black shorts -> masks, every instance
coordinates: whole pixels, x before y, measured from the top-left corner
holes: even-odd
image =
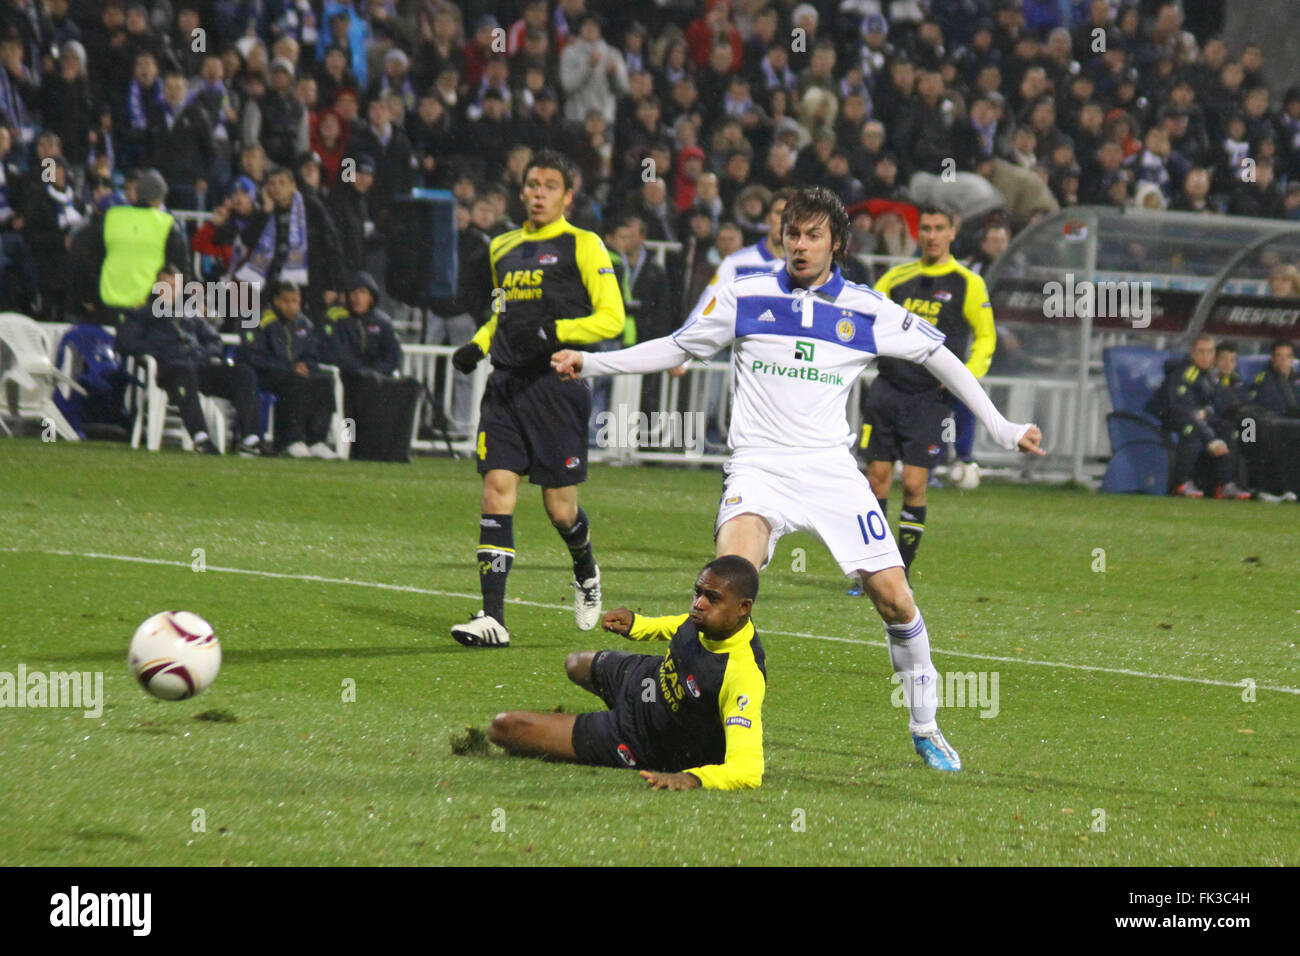
[[[597,652],[591,667],[591,679],[598,693],[610,709],[602,712],[577,715],[572,734],[572,744],[579,763],[598,766],[646,768],[653,749],[630,726],[630,721],[624,719],[619,707],[624,694],[640,694],[642,678],[655,676],[662,661],[662,657],[609,650]]]
[[[940,463],[943,451],[942,433],[944,420],[953,415],[948,403],[938,389],[915,393],[905,393],[879,377],[871,385],[863,407],[863,435],[858,452],[867,461],[894,461],[902,459],[903,464],[931,469]]]
[[[579,484],[587,478],[588,423],[591,413],[591,391],[589,383],[580,380],[565,382],[548,369],[544,372],[494,371],[488,381],[481,405],[477,447],[478,473],[501,469],[528,476],[532,484],[556,488]]]

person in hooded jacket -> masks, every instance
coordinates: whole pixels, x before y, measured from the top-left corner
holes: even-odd
[[[400,377],[402,351],[389,316],[377,306],[380,288],[369,273],[363,271],[353,274],[347,285],[346,306],[338,305],[330,308],[320,329],[320,353],[324,360],[338,367],[344,383],[345,417],[355,423],[355,436],[351,456],[359,459],[409,461],[409,447],[415,410],[423,387],[416,379]]]

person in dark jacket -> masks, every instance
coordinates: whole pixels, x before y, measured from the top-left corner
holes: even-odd
[[[1300,417],[1300,376],[1296,372],[1294,347],[1289,341],[1280,339],[1272,343],[1269,366],[1256,375],[1249,389],[1249,400],[1251,404],[1262,406],[1275,414],[1287,417]]]
[[[341,250],[342,262],[355,267],[366,261],[367,251],[382,246],[382,236],[376,231],[370,203],[370,196],[375,184],[375,164],[370,156],[363,154],[356,157],[355,177],[349,177],[333,186],[329,195],[327,207],[338,233]]]
[[[456,210],[458,233],[458,277],[455,296],[434,299],[427,314],[423,337],[424,344],[459,346],[466,344],[487,320],[490,313],[492,290],[489,235],[476,224],[468,207],[459,203]],[[456,434],[468,434],[472,401],[472,379],[470,375],[455,371],[450,428]],[[473,206],[485,214],[492,201],[481,196]]]
[[[1214,367],[1210,372],[1210,377],[1215,386],[1214,408],[1217,415],[1231,420],[1238,409],[1247,399],[1247,392],[1241,376],[1237,371],[1238,351],[1236,345],[1229,341],[1223,341],[1216,346]]]
[[[314,457],[330,459],[338,457],[326,442],[334,407],[333,376],[319,368],[317,337],[313,323],[302,311],[302,293],[297,283],[281,279],[274,287],[272,307],[264,312],[260,326],[243,330],[236,360],[255,369],[261,390],[275,393],[279,400],[277,408],[277,446],[296,458]]]
[[[180,408],[182,419],[199,453],[217,454],[199,401],[201,393],[228,399],[234,404],[242,439],[237,450],[243,457],[260,455],[258,383],[256,374],[251,366],[226,362],[222,340],[211,324],[186,299],[181,271],[171,265],[158,274],[150,304],[130,312],[117,337],[116,346],[121,355],[151,355],[157,362],[157,384],[168,392],[171,402]]]
[[[170,71],[164,76],[162,106],[150,116],[147,153],[152,164],[164,177],[170,186],[166,202],[169,207],[179,209],[199,209],[206,193],[216,155],[211,126],[206,111],[190,97],[185,77],[178,71]]]
[[[1215,385],[1209,373],[1214,366],[1215,346],[1212,336],[1202,335],[1195,340],[1189,357],[1168,363],[1164,380],[1152,401],[1151,411],[1160,417],[1166,428],[1176,435],[1175,459],[1173,481],[1175,495],[1187,497],[1204,497],[1204,492],[1193,482],[1193,474],[1202,457],[1206,457],[1214,485],[1214,498],[1249,498],[1250,494],[1236,484],[1238,431],[1232,422],[1221,417],[1215,411]]]
[[[66,160],[61,155],[53,158],[53,176],[50,182],[39,181],[23,190],[19,210],[23,224],[23,239],[35,264],[35,274],[41,299],[40,318],[49,321],[62,321],[69,281],[69,254],[65,239],[86,220],[85,209],[70,178]]]
[[[310,149],[309,121],[306,109],[294,94],[293,86],[294,72],[292,64],[284,57],[277,57],[270,66],[271,86],[260,100],[251,101],[246,107],[241,135],[245,142],[261,142],[270,161],[278,165],[292,167],[298,155]]]
[[[370,101],[367,111],[369,123],[353,135],[352,144],[358,155],[363,154],[370,156],[375,163],[375,185],[370,199],[371,211],[377,224],[382,228],[393,198],[408,193],[414,184],[415,171],[412,147],[404,129],[394,123],[388,104],[382,97]]]
[[[264,282],[274,288],[275,280],[288,280],[306,289],[305,304],[310,313],[320,314],[337,300],[337,281],[344,275],[337,231],[323,204],[314,197],[300,193],[292,170],[275,166],[269,173],[263,193],[263,206],[243,230],[218,231],[217,241],[233,243],[232,264],[235,278],[262,286]]]
[[[1253,441],[1244,446],[1252,480],[1258,488],[1258,497],[1266,502],[1296,501],[1300,491],[1300,376],[1295,367],[1295,348],[1284,338],[1272,343],[1269,366],[1255,376],[1246,393],[1246,403],[1239,411],[1244,428],[1254,428]]]
[[[408,460],[415,408],[423,387],[416,379],[400,377],[402,351],[389,316],[377,307],[380,287],[369,273],[363,271],[353,274],[347,285],[347,306],[335,306],[327,311],[320,338],[322,358],[339,367],[345,390],[345,417],[356,425],[352,457],[369,460]]]

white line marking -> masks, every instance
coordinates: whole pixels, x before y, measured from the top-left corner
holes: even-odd
[[[1230,681],[1152,673],[1128,669],[992,655],[934,648],[934,654],[1015,664],[1038,666],[1225,687],[1244,688],[1245,681]],[[347,585],[407,593],[481,601],[481,595],[350,579],[207,565],[206,572],[221,572],[287,580]],[[0,552],[13,553],[31,553],[185,568],[191,568],[191,562],[89,552],[78,552],[56,549],[32,549],[3,547]],[[775,635],[883,648],[887,648],[887,642],[799,632],[780,631],[764,628],[763,633]],[[572,606],[508,598],[507,604],[565,611],[572,611]],[[1256,684],[1256,689],[1300,695],[1300,688],[1277,685]]]

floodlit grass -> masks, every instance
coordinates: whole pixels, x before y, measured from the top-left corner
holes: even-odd
[[[1078,490],[986,485],[974,493],[936,492],[913,581],[942,672],[997,672],[997,708],[940,710],[940,723],[966,765],[959,775],[930,772],[911,750],[905,711],[896,708],[882,626],[865,600],[846,596],[843,579],[820,543],[803,535],[783,540],[764,578],[754,618],[768,652],[767,775],[758,792],[650,792],[634,773],[491,756],[452,756],[449,738],[507,708],[596,710],[600,702],[566,681],[562,660],[570,650],[633,645],[573,626],[567,555],[530,487],[521,496],[510,597],[534,603],[507,606],[514,645],[499,653],[462,649],[447,630],[478,607],[475,562],[479,485],[472,463],[422,459],[411,466],[288,460],[250,461],[17,439],[0,442],[0,671],[103,671],[106,702],[100,720],[70,709],[0,709],[0,864],[960,864],[1293,865],[1300,862],[1300,695],[1300,597],[1300,510],[1288,505],[1103,497]],[[719,472],[596,467],[582,493],[604,579],[605,605],[684,612],[696,570],[710,557]],[[178,704],[152,700],[128,676],[124,655],[134,626],[159,609],[190,609],[211,621],[224,642],[224,671],[206,694]]]

